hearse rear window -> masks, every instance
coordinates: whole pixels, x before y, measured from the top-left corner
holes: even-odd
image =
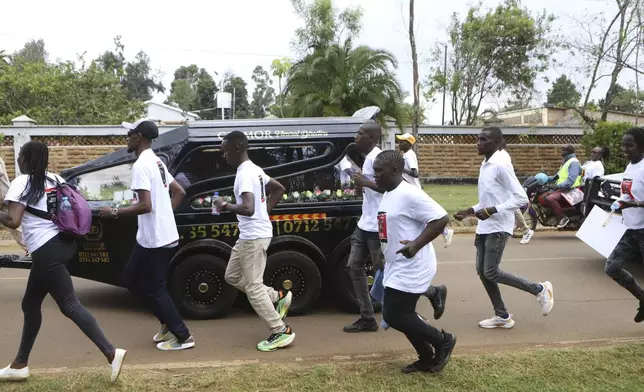
[[[221,176],[234,174],[235,171],[225,160],[219,146],[214,146],[198,149],[190,153],[188,157],[181,162],[176,172],[176,177],[181,177],[186,185]],[[316,144],[309,144],[282,146],[249,146],[249,159],[264,169],[281,165],[285,165],[304,160],[319,158],[329,154],[332,148],[332,143],[318,143]]]

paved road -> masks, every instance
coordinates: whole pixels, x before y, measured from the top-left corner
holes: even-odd
[[[570,233],[537,233],[530,245],[520,246],[517,240],[512,240],[506,251],[503,267],[507,270],[534,280],[549,280],[553,282],[556,302],[553,312],[547,317],[542,316],[535,298],[511,288],[502,289],[509,310],[514,314],[516,325],[513,330],[481,330],[476,323],[494,313],[474,269],[473,235],[456,236],[451,247],[446,251],[438,241],[439,267],[435,282],[448,284],[449,290],[446,314],[435,324],[458,335],[459,341],[455,352],[463,353],[474,350],[493,350],[522,346],[597,339],[636,338],[644,335],[644,325],[635,324],[632,320],[637,307],[636,301],[604,274],[602,258]],[[254,315],[240,310],[221,320],[187,322],[197,341],[196,348],[185,352],[165,353],[157,351],[150,340],[158,327],[153,316],[133,304],[128,293],[122,289],[75,278],[76,288],[82,302],[92,311],[107,334],[118,346],[129,349],[128,364],[147,364],[191,361],[272,360],[284,361],[299,358],[366,354],[378,352],[410,352],[411,348],[402,335],[393,330],[357,335],[344,334],[341,330],[343,325],[353,321],[354,316],[336,312],[332,307],[320,309],[313,314],[288,319],[298,336],[293,347],[273,353],[260,353],[254,348],[257,341],[266,338],[267,332],[263,325]],[[42,327],[32,357],[32,365],[39,368],[91,366],[104,364],[102,356],[72,323],[59,313],[55,303],[48,297],[44,303]],[[22,319],[20,303],[26,281],[26,271],[2,269],[0,274],[0,364],[12,360],[19,341]],[[432,310],[427,300],[421,300],[418,311],[429,316]],[[644,278],[644,267],[632,266],[637,277]]]

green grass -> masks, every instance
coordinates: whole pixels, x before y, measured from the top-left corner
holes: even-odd
[[[424,185],[423,189],[437,202],[443,206],[450,215],[450,216],[463,209],[471,207],[476,204],[478,200],[477,189],[476,185],[470,184],[446,185]]]
[[[75,391],[88,391],[186,392],[191,391],[336,392],[363,392],[376,391],[399,392],[452,391],[536,392],[555,391],[640,391],[644,382],[644,344],[633,344],[607,348],[547,349],[483,355],[467,355],[454,357],[442,373],[437,375],[427,374],[403,375],[399,369],[411,359],[386,360],[375,362],[331,362],[319,364],[251,365],[236,367],[193,370],[150,370],[124,371],[118,383],[112,386],[108,382],[107,370],[103,373],[76,371],[54,375],[35,376],[27,382],[0,385],[0,390],[6,392]]]

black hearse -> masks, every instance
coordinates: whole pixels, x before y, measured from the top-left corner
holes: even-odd
[[[187,196],[174,215],[181,236],[180,248],[168,268],[168,288],[184,318],[207,319],[223,317],[235,304],[239,292],[224,281],[224,273],[231,249],[238,236],[237,218],[231,213],[211,214],[211,199],[214,193],[231,197],[235,171],[225,160],[220,151],[220,144],[224,135],[234,130],[242,130],[249,137],[249,158],[263,168],[267,174],[281,182],[286,188],[285,196],[271,214],[274,226],[274,238],[270,247],[265,274],[265,283],[276,288],[292,290],[294,298],[290,314],[300,314],[311,310],[323,292],[331,294],[346,311],[355,312],[358,308],[346,265],[350,247],[349,239],[361,213],[362,192],[352,186],[344,168],[359,169],[364,159],[354,150],[354,137],[360,125],[378,114],[378,107],[360,109],[353,117],[335,118],[304,118],[216,121],[200,121],[163,133],[153,144],[154,152],[165,161],[169,170],[186,190]],[[102,219],[95,214],[91,233],[78,241],[78,255],[68,266],[73,276],[119,286],[122,270],[134,245],[137,228],[137,218]],[[61,175],[80,189],[95,210],[102,206],[128,204],[133,197],[129,188],[135,156],[123,149],[76,167],[63,171]],[[4,260],[4,267],[29,268],[29,262]],[[371,281],[374,272],[367,266]]]

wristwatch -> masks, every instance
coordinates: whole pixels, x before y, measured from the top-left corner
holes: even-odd
[[[111,217],[116,218],[118,215],[118,208],[112,208],[110,211],[110,216],[113,216]]]

